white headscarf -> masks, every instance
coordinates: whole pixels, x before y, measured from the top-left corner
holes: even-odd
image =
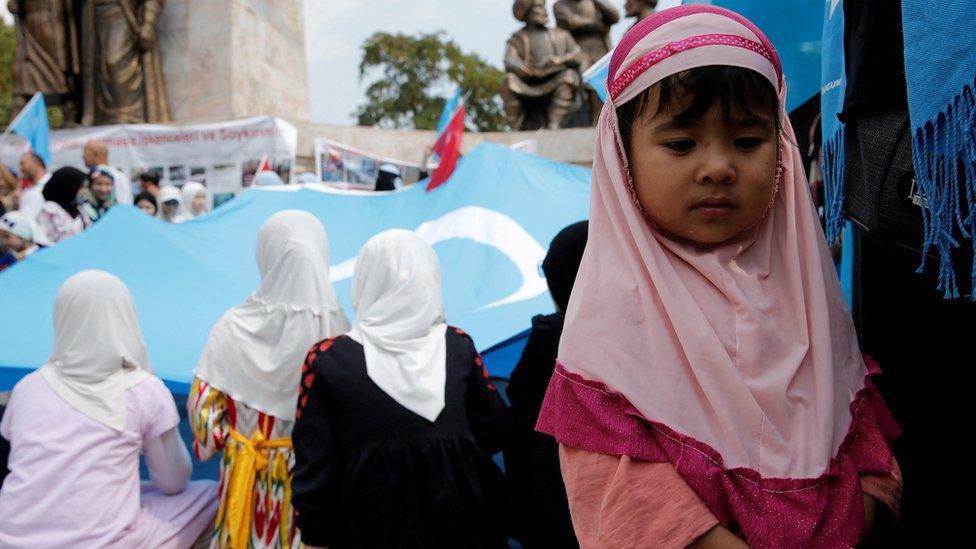
[[[431,246],[413,232],[405,230],[388,230],[370,239],[358,254],[352,285],[352,298],[356,313],[354,326],[348,335],[364,346],[367,374],[376,385],[402,406],[430,421],[435,421],[445,404],[446,358],[446,324],[441,290],[439,261]]]
[[[87,270],[70,277],[60,288],[54,304],[54,349],[46,364],[40,369],[40,373],[55,392],[72,407],[85,415],[118,431],[124,430],[126,423],[125,391],[151,375],[148,355],[131,295],[123,282],[114,276],[103,271]]]
[[[165,185],[160,188],[160,192],[158,198],[159,212],[158,214],[161,219],[173,223],[181,223],[186,221],[187,217],[183,203],[183,198],[180,190],[174,186],[170,185]],[[174,200],[177,200],[179,207],[172,216],[167,216],[164,212],[163,203]]]
[[[196,370],[196,376],[235,399],[263,412],[285,420],[294,420],[302,363],[310,347],[319,341],[348,331],[349,324],[338,302],[329,277],[328,247],[325,229],[317,218],[305,211],[285,210],[270,217],[262,226],[258,234],[256,255],[261,281],[256,291],[241,304],[227,311],[213,328]]]
[[[184,184],[181,190],[182,196],[182,205],[185,213],[190,219],[204,215],[212,210],[212,200],[210,195],[205,186],[198,182],[191,181]],[[199,213],[195,212],[193,208],[194,198],[202,191],[207,197],[206,211]]]

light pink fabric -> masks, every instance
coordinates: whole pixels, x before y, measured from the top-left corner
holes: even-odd
[[[36,226],[39,230],[35,240],[46,245],[53,245],[82,232],[89,223],[81,213],[74,218],[58,204],[47,200],[40,207],[35,219]]]
[[[211,525],[217,510],[216,487],[214,482],[191,482],[183,492],[167,497],[139,479],[138,466],[139,454],[145,440],[155,438],[177,426],[179,420],[172,396],[158,378],[150,377],[126,391],[126,427],[121,433],[88,417],[70,406],[55,393],[39,373],[34,371],[19,382],[12,393],[0,427],[0,435],[11,442],[10,471],[0,492],[0,547],[187,547]]]
[[[767,478],[813,478],[825,473],[851,425],[851,399],[863,387],[867,371],[859,350],[851,320],[807,189],[793,132],[785,112],[781,113],[781,176],[772,209],[745,240],[706,251],[657,234],[635,205],[617,126],[616,107],[652,84],[643,75],[631,76],[633,83],[603,107],[593,168],[589,240],[568,309],[558,357],[568,371],[599,382],[625,397],[645,417],[716,449],[727,468],[748,468]],[[775,50],[763,36],[728,11],[708,6],[685,6],[650,17],[632,29],[614,55],[615,75],[625,75],[631,64],[661,48],[670,35],[685,41],[690,26],[699,34],[750,36],[772,54],[772,62],[760,53],[734,45],[707,45],[667,56],[668,74],[704,65],[722,65],[729,59],[767,75],[774,74],[782,105],[785,94]]]
[[[575,532],[582,549],[653,547],[657,549],[682,549],[717,525],[718,521],[705,504],[684,481],[671,464],[640,461],[629,457],[595,453],[560,445],[559,451],[560,463]]]

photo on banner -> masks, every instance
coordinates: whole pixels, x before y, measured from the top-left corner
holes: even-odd
[[[337,141],[324,138],[316,138],[315,145],[316,171],[320,181],[353,189],[372,190],[375,186],[380,167],[386,164],[395,165],[400,173],[400,177],[404,186],[409,186],[428,176],[422,163],[395,159],[363,151]]]

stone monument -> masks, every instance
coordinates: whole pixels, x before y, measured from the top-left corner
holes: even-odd
[[[624,8],[626,16],[629,18],[634,18],[634,22],[632,26],[636,24],[645,18],[654,13],[659,0],[626,0]]]
[[[544,0],[515,0],[512,14],[526,25],[510,37],[506,45],[505,64],[506,74],[502,89],[502,97],[509,125],[514,130],[530,130],[542,128],[558,129],[572,106],[573,100],[581,81],[578,69],[583,57],[581,49],[568,32],[562,29],[547,27],[549,19]]]
[[[584,54],[584,61],[579,70],[584,71],[610,51],[611,47],[609,32],[611,26],[620,20],[619,11],[604,0],[557,0],[553,7],[557,26],[568,31],[579,44]],[[582,104],[573,117],[574,124],[595,126],[597,122],[602,105],[598,95],[590,86],[586,85],[582,89]]]
[[[18,46],[13,63],[13,90],[11,118],[21,109],[35,92],[42,92],[50,104],[61,106],[66,122],[77,123],[79,114],[78,105],[80,66],[77,27],[73,0],[12,0],[7,3],[7,8],[14,17],[18,42]]]
[[[220,121],[267,114],[306,124],[309,115],[302,0],[13,0],[7,4],[16,19],[19,47],[15,58],[13,112],[17,112],[36,91],[42,92],[49,103],[62,106],[66,122],[87,125],[173,121],[177,123]]]
[[[159,44],[163,59],[163,72],[173,120],[179,122],[220,121],[259,115],[274,115],[304,124],[310,119],[302,0],[167,0],[159,26]]]
[[[84,0],[80,5],[81,94],[82,110],[81,125],[97,125],[154,122],[169,122],[170,114],[159,55],[157,49],[157,24],[164,5],[163,0]]]
[[[609,33],[611,26],[620,20],[619,11],[604,0],[557,0],[553,7],[557,26],[568,31],[581,47],[585,55],[584,64],[581,70],[585,69],[608,53],[611,48]]]

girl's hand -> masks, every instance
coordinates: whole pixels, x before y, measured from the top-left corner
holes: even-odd
[[[869,539],[872,533],[877,511],[877,501],[872,497],[866,494],[863,494],[864,514],[864,533],[863,531],[862,541]]]

